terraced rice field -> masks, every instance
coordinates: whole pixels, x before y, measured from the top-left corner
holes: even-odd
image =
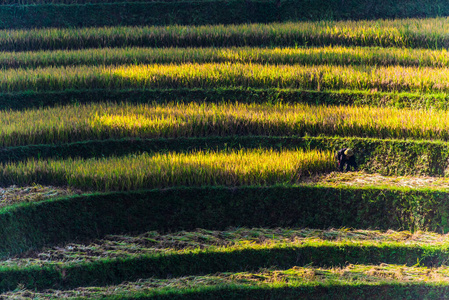
[[[179,298],[210,299],[327,299],[331,295],[339,299],[434,299],[447,297],[449,290],[449,180],[449,83],[449,18],[435,18],[358,21],[308,21],[196,26],[188,25],[152,26],[63,26],[0,30],[0,255],[0,299],[175,299]],[[113,8],[117,1],[77,0],[0,1],[0,9],[83,9],[89,5]],[[336,173],[335,151],[345,147],[354,148],[360,171],[347,173]],[[127,9],[119,18],[135,16]]]

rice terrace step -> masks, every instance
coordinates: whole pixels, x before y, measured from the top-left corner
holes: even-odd
[[[444,299],[449,297],[449,54],[449,9],[446,1],[332,0],[180,0],[0,0],[0,299]],[[337,167],[336,151],[352,148],[357,168],[343,173]]]

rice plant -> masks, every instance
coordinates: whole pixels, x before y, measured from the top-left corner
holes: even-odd
[[[141,104],[137,105],[127,104],[100,103],[85,105],[72,105],[21,111],[0,111],[0,145],[4,147],[34,144],[62,143],[86,140],[132,137],[141,138],[165,138],[242,135],[279,136],[330,135],[385,138],[405,138],[449,140],[449,111],[409,109],[361,107],[296,104],[245,104],[224,102],[219,104],[196,103]]]
[[[292,65],[271,65],[231,63],[213,64],[207,64],[188,63],[186,64],[152,65],[100,66],[56,67],[31,69],[9,69],[0,72],[0,92],[36,91],[60,91],[68,89],[137,89],[170,88],[213,88],[222,87],[285,88],[315,90],[339,90],[344,89],[395,92],[449,92],[449,69],[445,68],[391,66],[387,67],[375,66],[332,66],[324,65],[314,66]]]
[[[1,179],[3,185],[14,184],[22,185],[37,183],[68,186],[84,189],[107,190],[129,190],[145,188],[158,188],[182,185],[191,186],[218,185],[232,186],[249,185],[267,185],[299,182],[303,176],[330,171],[336,167],[330,151],[306,151],[300,150],[279,152],[271,150],[241,150],[232,152],[199,152],[184,154],[173,153],[149,155],[145,153],[126,156],[100,159],[88,159],[46,160],[30,159],[24,162],[2,164]]]
[[[44,49],[50,50],[59,49],[71,49],[138,46],[139,47],[221,47],[242,46],[261,47],[311,45],[318,46],[333,45],[352,46],[399,47],[440,49],[449,47],[448,23],[446,18],[429,18],[425,19],[400,19],[396,20],[303,22],[270,24],[255,24],[198,26],[124,27],[84,28],[13,30],[0,30],[0,51],[22,51]]]
[[[383,48],[343,47],[335,46],[333,47],[286,48],[252,48],[246,47],[238,48],[234,47],[226,48],[114,48],[46,51],[10,52],[0,52],[0,65],[3,69],[12,68],[29,68],[86,65],[94,66],[103,65],[167,64],[204,63],[234,63],[319,65],[367,65],[390,66],[394,65],[411,66],[449,67],[449,54],[446,49],[438,50],[399,48]]]

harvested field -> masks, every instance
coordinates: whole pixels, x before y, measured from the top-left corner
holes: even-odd
[[[320,176],[314,177],[310,182],[317,185],[330,186],[373,187],[399,188],[416,189],[425,189],[445,191],[449,191],[449,178],[445,177],[421,176],[386,176],[378,174],[370,174],[362,172],[357,172],[341,173],[334,172]]]
[[[36,185],[19,187],[14,185],[8,187],[0,188],[0,208],[17,204],[31,202],[36,202],[48,199],[61,197],[73,195],[78,195],[82,193],[82,191],[71,188],[57,187]]]

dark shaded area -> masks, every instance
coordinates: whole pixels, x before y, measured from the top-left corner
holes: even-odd
[[[179,188],[133,192],[122,192],[81,196],[21,205],[4,209],[0,215],[0,253],[4,255],[18,253],[49,245],[72,241],[102,237],[107,234],[130,232],[145,232],[154,230],[164,232],[187,230],[198,228],[221,230],[231,227],[290,227],[331,228],[348,227],[364,229],[373,228],[385,230],[390,229],[427,230],[441,232],[448,232],[449,194],[442,192],[403,190],[335,188],[305,187],[280,187],[252,187],[230,188],[211,187],[197,188]]]
[[[275,1],[245,1],[231,0],[229,1],[184,1],[162,2],[130,2],[108,3],[68,4],[16,5],[6,5],[0,6],[0,29],[18,29],[54,27],[58,28],[79,27],[126,26],[159,25],[170,25],[174,24],[189,25],[223,24],[266,23],[278,21],[278,9]]]
[[[319,0],[281,0],[281,4],[279,8],[279,16],[282,21],[291,20],[365,20],[408,18],[422,18],[441,17],[449,15],[449,1],[445,0],[428,1],[416,0]]]
[[[9,109],[18,110],[51,106],[103,102],[153,103],[163,104],[171,102],[178,103],[200,102],[215,103],[233,102],[246,103],[298,103],[338,105],[361,105],[384,106],[403,108],[424,108],[449,109],[449,96],[444,94],[422,94],[377,92],[373,93],[362,91],[347,91],[343,92],[337,91],[316,91],[296,89],[284,89],[270,88],[266,89],[248,88],[220,88],[204,89],[198,88],[190,89],[186,88],[172,89],[149,89],[141,90],[137,89],[123,90],[100,89],[92,90],[71,90],[40,92],[31,91],[14,93],[0,93],[0,109]]]
[[[425,18],[449,15],[449,2],[445,0],[426,2],[419,0],[325,0],[281,0],[264,1],[250,0],[242,1],[236,0],[220,1],[213,0],[209,1],[191,1],[131,2],[103,3],[59,4],[15,5],[0,5],[0,29],[42,28],[49,27],[83,27],[124,25],[128,26],[181,24],[182,25],[231,24],[282,22],[288,21],[345,20],[404,18]]]

